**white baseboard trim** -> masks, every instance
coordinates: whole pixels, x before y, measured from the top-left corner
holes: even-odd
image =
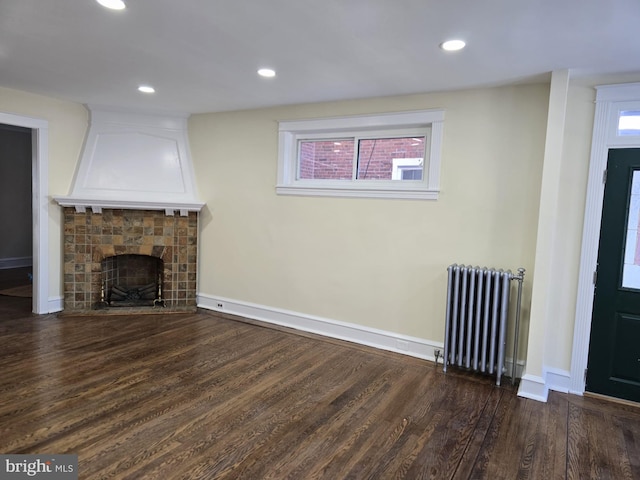
[[[0,269],[10,269],[15,268],[28,267],[32,266],[33,262],[31,256],[27,257],[18,257],[4,258],[0,258]]]
[[[518,392],[518,396],[543,402],[547,402],[548,394],[549,390],[544,379],[542,377],[526,374],[521,378]]]
[[[522,377],[518,392],[518,396],[546,402],[548,397],[548,392],[551,390],[565,393],[569,393],[570,377],[570,372],[564,370],[548,367],[543,369],[543,377],[526,374]]]
[[[220,297],[216,297],[204,294],[197,294],[197,306],[201,308],[240,316],[269,323],[359,344],[427,360],[435,361],[434,350],[444,351],[442,343],[363,326],[266,306]]]
[[[556,391],[564,393],[568,393],[570,385],[570,372],[565,370],[547,367],[545,370],[546,374],[546,383],[550,391],[551,390]]]
[[[49,297],[48,302],[48,313],[56,313],[62,311],[63,311],[63,297]]]

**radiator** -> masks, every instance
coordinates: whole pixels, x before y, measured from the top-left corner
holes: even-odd
[[[511,380],[515,381],[521,295],[524,272],[523,268],[518,269],[518,274],[492,268],[481,268],[455,264],[448,267],[448,278],[443,368],[446,373],[448,365],[455,366],[491,375],[496,375],[496,384],[500,385],[502,375],[505,371],[506,336],[510,302],[511,280],[518,280],[518,287],[515,321],[513,359]]]

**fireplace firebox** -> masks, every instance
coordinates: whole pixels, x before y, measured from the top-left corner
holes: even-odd
[[[164,301],[162,297],[162,282],[163,260],[149,255],[125,254],[105,258],[102,262],[102,287],[101,298],[105,306],[116,307],[159,306],[164,306]]]

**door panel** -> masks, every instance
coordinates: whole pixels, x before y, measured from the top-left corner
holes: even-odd
[[[615,325],[613,325],[614,332],[613,339],[613,354],[611,372],[611,377],[620,382],[631,382],[640,383],[640,342],[637,341],[640,337],[640,316],[620,313],[616,317]]]
[[[640,149],[613,149],[609,151],[600,236],[597,273],[592,322],[586,390],[594,392],[640,402],[640,232],[638,225],[640,221]]]

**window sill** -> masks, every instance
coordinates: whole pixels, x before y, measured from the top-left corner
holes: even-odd
[[[308,186],[298,186],[280,185],[276,187],[276,194],[281,195],[314,196],[331,197],[370,198],[404,199],[419,200],[437,200],[439,195],[439,190],[434,190],[403,188],[390,188],[386,189],[359,187]]]

